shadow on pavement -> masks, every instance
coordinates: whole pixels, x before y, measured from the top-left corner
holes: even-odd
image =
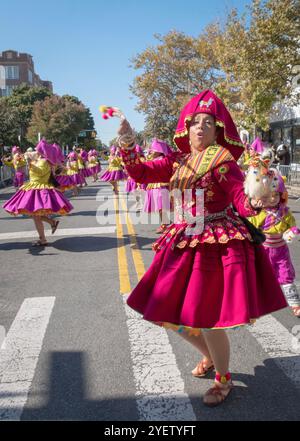
[[[87,357],[84,352],[50,352],[48,364],[49,368],[48,380],[45,385],[47,389],[40,394],[42,400],[45,393],[47,398],[44,406],[24,409],[21,419],[34,421],[39,420],[114,421],[138,421],[136,397],[123,395],[116,396],[110,395],[100,371],[98,380],[103,382],[104,394],[108,397],[98,400],[87,399],[87,374],[88,368]],[[297,399],[297,391],[294,385],[287,380],[283,371],[277,367],[273,359],[267,359],[264,366],[255,367],[255,376],[237,373],[233,373],[233,381],[242,381],[246,387],[236,385],[227,400],[220,406],[212,409],[205,406],[202,402],[202,393],[197,392],[197,384],[207,383],[202,391],[212,386],[212,380],[204,379],[195,379],[195,394],[189,396],[197,421],[299,421],[300,415],[299,406],[295,406]],[[145,397],[147,405],[144,409],[162,409],[169,395],[161,390],[161,394]],[[30,389],[29,399],[33,403],[38,395],[37,386]],[[8,413],[13,415],[14,409],[9,407]],[[183,399],[178,397],[175,401]],[[169,419],[174,422],[174,417]]]

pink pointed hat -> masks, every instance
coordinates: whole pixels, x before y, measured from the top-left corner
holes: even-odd
[[[45,139],[42,139],[37,145],[35,149],[36,151],[52,165],[55,165],[59,163],[58,158],[58,153],[56,149],[53,145],[47,143]]]
[[[88,152],[86,150],[82,149],[81,148],[80,155],[81,157],[85,162],[88,158]]]
[[[20,152],[20,147],[18,146],[13,146],[12,149],[12,153],[13,155]]]
[[[258,136],[251,145],[251,148],[257,152],[258,153],[262,153],[265,147],[265,144]]]
[[[52,146],[56,149],[57,155],[57,163],[63,163],[65,159],[60,146],[58,144],[54,143]]]
[[[151,147],[150,147],[149,151],[153,151],[156,152],[161,153],[166,156],[172,152],[172,150],[170,146],[165,142],[161,140],[154,138],[152,141]]]
[[[207,89],[191,99],[185,106],[181,112],[174,137],[174,141],[180,150],[186,153],[190,153],[189,136],[189,125],[194,115],[200,113],[206,113],[211,115],[215,118],[216,126],[220,127],[216,142],[230,151],[230,152],[236,160],[240,157],[244,149],[243,143],[242,143],[236,127],[228,110],[222,101],[211,90]]]
[[[78,156],[76,152],[74,151],[70,152],[68,155],[68,159],[73,160],[77,160]]]

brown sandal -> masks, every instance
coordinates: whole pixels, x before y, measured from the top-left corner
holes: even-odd
[[[210,365],[208,365],[207,360],[202,359],[197,365],[193,371],[192,370],[192,375],[195,377],[200,378],[205,377],[210,371],[214,370],[214,366],[213,363]]]
[[[300,317],[300,306],[293,306],[292,309],[294,316],[298,317],[299,319]]]
[[[233,384],[231,380],[227,382],[226,386],[220,384],[219,382],[215,382],[214,386],[208,390],[205,394],[203,398],[203,403],[209,407],[213,407],[217,406],[225,401],[231,391],[233,387]]]
[[[48,242],[43,242],[40,240],[36,240],[38,241],[32,242],[31,246],[32,244],[32,247],[44,247],[49,245]]]
[[[51,226],[51,230],[52,234],[54,234],[59,224],[59,223],[58,219],[56,222],[55,220],[53,226]]]

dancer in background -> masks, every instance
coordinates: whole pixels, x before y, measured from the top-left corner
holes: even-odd
[[[118,148],[113,145],[110,149],[110,154],[108,160],[108,168],[100,177],[100,181],[108,182],[112,185],[114,194],[118,194],[119,190],[118,189],[118,183],[119,181],[127,179],[127,174],[124,170],[123,162]]]
[[[82,186],[84,180],[83,176],[79,173],[78,162],[78,157],[77,152],[73,151],[71,152],[70,152],[67,158],[67,165],[66,163],[67,169],[67,175],[71,177],[73,185],[74,185],[73,190],[73,192],[74,196],[78,196],[79,192],[78,186]]]
[[[36,246],[46,246],[48,243],[45,235],[44,222],[48,223],[51,227],[52,234],[54,234],[59,224],[58,220],[51,219],[50,215],[67,215],[73,208],[68,200],[51,182],[53,175],[53,168],[58,164],[57,152],[55,148],[43,139],[36,147],[37,156],[30,158],[28,155],[29,173],[29,182],[23,185],[16,194],[2,206],[9,213],[13,215],[25,214],[32,217],[39,239],[31,245]]]
[[[98,160],[98,152],[94,149],[93,149],[88,152],[88,156],[87,169],[88,175],[93,177],[93,182],[96,182],[98,179],[98,172],[99,174],[101,170],[101,166]]]
[[[147,187],[145,184],[141,184],[137,183],[134,179],[132,179],[129,175],[126,182],[125,191],[127,193],[127,197],[130,193],[134,194],[136,202],[136,210],[137,212],[141,211],[142,207],[142,195],[145,191]],[[138,144],[136,147],[136,151],[141,161],[145,161],[146,159],[144,153],[142,149]]]
[[[148,213],[155,212],[159,212],[160,227],[156,231],[158,234],[163,232],[167,227],[168,223],[166,215],[170,212],[170,207],[169,182],[163,182],[159,183],[155,182],[147,185],[146,190],[144,206],[144,211]],[[153,139],[150,149],[148,150],[147,161],[151,160],[155,161],[159,161],[163,159],[172,152],[172,150],[167,143],[158,139]]]
[[[12,155],[9,157],[4,157],[2,158],[3,164],[14,169],[14,178],[13,183],[17,192],[24,183],[26,171],[26,161],[19,146],[14,146],[12,149]]]

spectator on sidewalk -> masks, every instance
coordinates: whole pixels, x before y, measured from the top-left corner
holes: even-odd
[[[290,155],[288,147],[286,144],[282,144],[278,146],[276,151],[276,155],[279,161],[279,164],[282,165],[290,165]]]

